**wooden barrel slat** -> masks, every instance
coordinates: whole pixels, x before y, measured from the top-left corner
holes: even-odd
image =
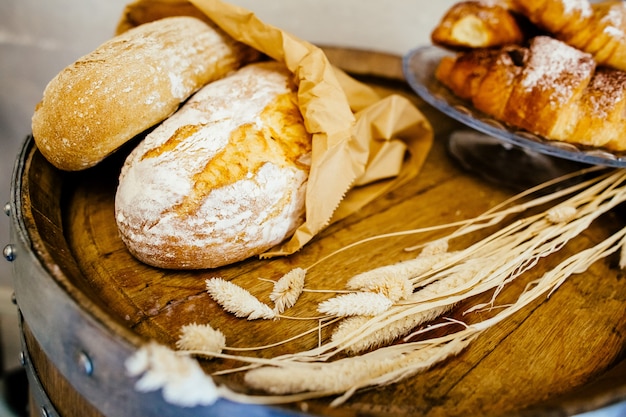
[[[311,322],[281,320],[250,322],[236,318],[220,309],[204,291],[206,278],[223,277],[244,287],[267,303],[272,284],[258,278],[276,279],[296,266],[306,267],[331,252],[360,239],[379,234],[455,221],[475,216],[512,195],[512,191],[488,183],[460,169],[446,154],[445,137],[460,125],[420,101],[399,78],[399,57],[332,47],[328,56],[341,67],[356,73],[382,94],[396,93],[411,98],[432,122],[437,139],[418,178],[378,199],[350,217],[330,226],[299,252],[289,257],[266,260],[253,259],[215,270],[191,271],[164,271],[141,264],[128,253],[118,235],[113,215],[114,194],[123,152],[82,174],[59,174],[33,149],[29,170],[25,199],[29,228],[41,237],[42,251],[37,251],[52,272],[58,267],[67,273],[52,276],[88,314],[97,318],[114,337],[135,342],[151,338],[171,346],[175,343],[181,326],[192,322],[209,323],[225,332],[229,346],[257,346],[274,342],[315,327]],[[476,415],[489,416],[569,414],[626,398],[625,356],[626,348],[626,284],[615,255],[594,264],[587,272],[572,277],[550,297],[542,299],[482,335],[464,352],[429,370],[392,385],[360,391],[341,407],[330,408],[328,399],[307,401],[308,413],[335,416],[375,415],[458,416]],[[307,287],[340,289],[354,273],[414,256],[402,248],[441,237],[446,231],[377,240],[340,253],[310,270]],[[618,209],[600,219],[562,250],[569,255],[606,238],[625,221]],[[536,270],[504,289],[498,303],[509,303],[530,280],[557,263],[559,259],[542,259]],[[266,357],[313,347],[317,342],[317,331],[308,336],[279,347],[254,353]],[[303,316],[315,316],[317,303],[331,295],[305,292],[294,311]],[[487,312],[464,316],[463,311],[475,303],[489,301],[490,293],[462,302],[449,315],[453,318],[471,321],[493,313]],[[47,359],[37,348],[37,334],[26,337],[28,346],[37,352],[34,360],[41,362]],[[233,362],[217,360],[203,363],[208,372],[232,366]],[[38,366],[46,384],[52,384],[54,363]],[[244,389],[239,374],[218,379],[238,389]],[[58,403],[64,417],[76,415],[71,404]],[[96,410],[87,410],[81,402],[81,416],[102,415]],[[469,236],[452,243],[461,246],[469,242]],[[301,404],[284,406],[299,409]],[[321,333],[328,337],[329,328]]]

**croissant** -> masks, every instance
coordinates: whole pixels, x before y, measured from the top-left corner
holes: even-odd
[[[609,0],[591,4],[588,0],[512,0],[512,7],[527,18],[539,28],[548,32],[556,38],[578,49],[591,54],[599,65],[604,65],[626,71],[626,3],[621,0]]]
[[[602,147],[615,151],[626,150],[626,73],[606,67],[598,67],[591,54],[583,52],[551,37],[538,36],[531,39],[528,47],[513,45],[495,49],[478,49],[444,57],[436,69],[435,77],[456,95],[470,102],[476,109],[510,125],[529,131],[548,139],[575,143],[583,146]]]
[[[471,1],[462,1],[452,6],[431,33],[431,39],[434,44],[453,49],[464,48],[483,48],[522,43],[525,38],[524,32],[520,23],[505,3],[499,2]]]

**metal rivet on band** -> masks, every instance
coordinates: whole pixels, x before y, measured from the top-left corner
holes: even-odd
[[[19,355],[19,360],[21,365],[24,366],[26,365],[26,356],[24,352],[22,350]]]
[[[40,412],[41,410],[41,417],[50,417],[49,413],[45,406],[42,406]]]
[[[14,246],[10,244],[9,244],[4,247],[3,254],[6,260],[10,262],[14,261],[15,259],[16,254]]]
[[[92,376],[94,370],[92,361],[90,357],[83,351],[82,351],[78,353],[77,362],[84,374],[88,376]]]
[[[4,206],[4,211],[7,216],[10,216],[11,212],[11,204],[7,202]]]

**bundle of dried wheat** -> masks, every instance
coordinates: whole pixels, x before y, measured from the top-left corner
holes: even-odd
[[[626,170],[612,170],[602,173],[596,167],[548,183],[510,199],[480,216],[463,222],[372,237],[365,241],[454,227],[458,228],[444,238],[418,247],[423,250],[413,259],[371,270],[348,279],[347,287],[327,290],[342,293],[321,303],[318,308],[328,327],[338,322],[331,338],[308,350],[270,359],[260,359],[236,354],[237,349],[227,347],[222,334],[208,327],[206,335],[197,324],[185,330],[178,345],[182,354],[237,359],[247,365],[233,371],[246,371],[245,380],[250,387],[267,391],[267,396],[243,396],[222,387],[220,395],[239,401],[259,403],[282,403],[330,395],[340,395],[332,404],[340,404],[360,388],[393,383],[422,371],[458,353],[483,333],[539,298],[548,296],[573,274],[581,273],[598,260],[626,247],[626,227],[620,230],[602,242],[570,256],[527,286],[513,303],[499,306],[497,313],[477,322],[463,324],[460,329],[440,336],[410,341],[415,334],[425,332],[418,327],[441,316],[460,302],[491,291],[490,302],[477,304],[465,312],[494,307],[502,289],[535,266],[540,260],[557,252],[598,218],[626,200]],[[304,282],[307,271],[330,257],[326,257],[307,269],[297,268],[275,283],[270,299],[275,303],[275,309],[257,303],[247,291],[226,286],[223,280],[207,281],[207,288],[216,301],[239,317],[276,319],[285,310],[294,306],[305,287]],[[502,228],[460,250],[448,251],[448,243],[454,239],[498,224]],[[567,180],[593,172],[593,178],[578,181],[573,185],[565,186]],[[563,188],[537,197],[533,196],[560,182]],[[347,250],[365,242],[360,241],[340,250]],[[208,334],[221,339],[212,344]],[[450,321],[442,321],[436,326],[446,326]],[[514,213],[519,218],[507,222]],[[248,350],[266,348],[251,346]],[[320,327],[312,326],[311,333]]]

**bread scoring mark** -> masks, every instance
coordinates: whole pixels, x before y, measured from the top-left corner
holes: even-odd
[[[265,107],[260,116],[262,121],[269,133],[271,138],[276,141],[283,151],[286,159],[302,169],[308,170],[309,166],[302,163],[301,160],[302,156],[311,152],[312,144],[311,136],[306,130],[302,116],[298,106],[297,96],[295,92],[278,95],[273,103]]]
[[[260,122],[243,124],[232,132],[228,144],[205,164],[202,170],[196,173],[192,178],[193,188],[185,199],[173,207],[174,211],[183,216],[193,214],[214,189],[221,188],[241,180],[253,178],[262,166],[269,163],[281,167],[293,164],[308,172],[309,167],[301,162],[303,156],[311,151],[311,136],[305,129],[302,116],[297,105],[297,97],[293,91],[279,95],[260,112]],[[174,134],[178,137],[172,142],[168,141],[162,146],[175,146],[181,136]]]
[[[192,136],[202,128],[202,125],[185,125],[176,129],[170,138],[161,145],[155,148],[150,149],[143,154],[141,160],[160,157],[163,153],[168,153],[172,151],[182,142]]]

